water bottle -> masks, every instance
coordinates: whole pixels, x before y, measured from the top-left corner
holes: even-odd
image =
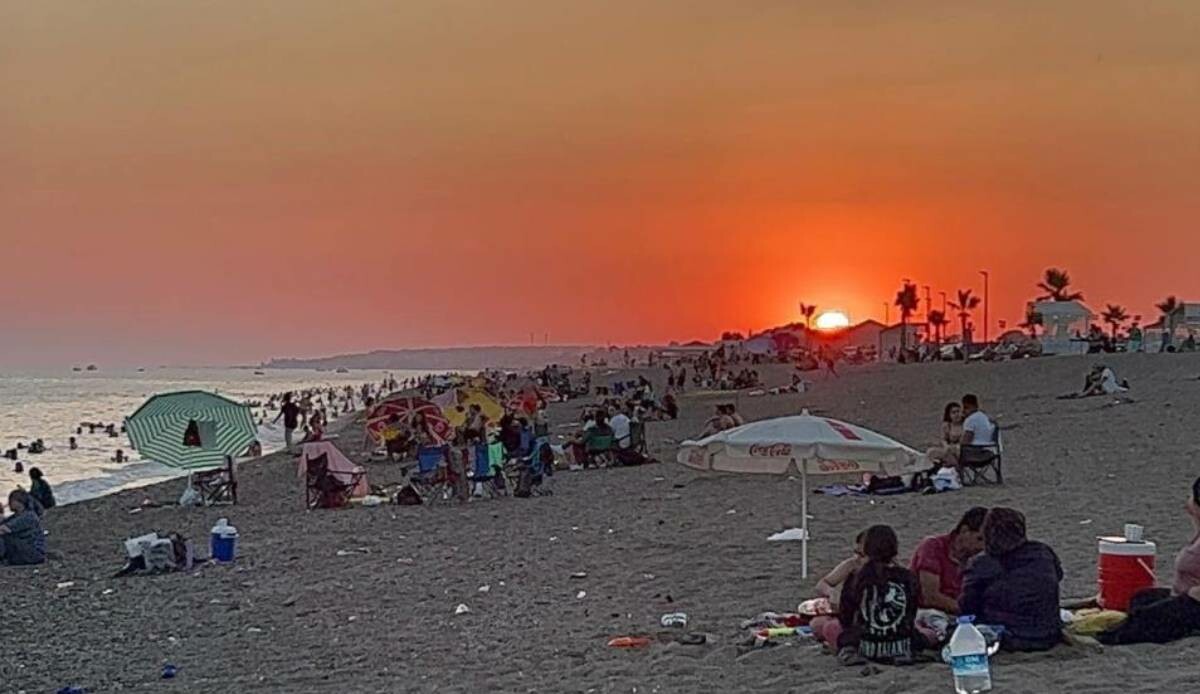
[[[957,627],[949,643],[952,669],[956,694],[977,694],[991,690],[991,681],[989,668],[987,643],[985,637],[972,623],[974,618],[970,616],[960,616],[957,621]]]

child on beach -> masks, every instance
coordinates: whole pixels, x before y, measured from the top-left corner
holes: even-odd
[[[860,665],[869,660],[900,665],[911,663],[915,652],[925,644],[915,626],[919,587],[916,577],[912,572],[894,563],[898,553],[898,539],[894,530],[888,525],[876,525],[867,530],[864,537],[864,552],[866,556],[863,566],[851,574],[842,590],[839,617],[843,630],[838,637],[838,659],[844,665]]]

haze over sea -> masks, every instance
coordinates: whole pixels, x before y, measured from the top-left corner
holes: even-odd
[[[212,390],[238,401],[265,401],[271,394],[307,388],[357,386],[367,382],[379,383],[388,372],[400,381],[431,372],[420,370],[356,370],[346,373],[297,369],[264,369],[260,375],[251,369],[233,368],[167,368],[129,369],[74,372],[68,368],[56,370],[7,371],[0,374],[0,448],[5,451],[38,438],[44,439],[47,451],[34,456],[20,450],[18,458],[25,465],[24,473],[14,473],[12,460],[0,460],[0,488],[9,489],[18,484],[29,488],[28,467],[39,466],[53,486],[60,502],[70,502],[177,476],[179,471],[138,458],[125,435],[113,439],[100,430],[78,436],[78,450],[69,450],[68,440],[83,421],[121,424],[146,398],[157,393],[190,389]],[[265,453],[282,447],[283,426],[271,424],[272,412],[259,432]],[[110,462],[117,448],[123,449],[133,460],[121,464]],[[261,407],[254,408],[256,419],[263,413]]]

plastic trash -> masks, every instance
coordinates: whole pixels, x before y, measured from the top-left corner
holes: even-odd
[[[67,686],[60,688],[57,692],[57,694],[88,694],[88,690],[86,688],[75,686]]]
[[[642,637],[635,637],[625,636],[623,637],[616,637],[608,641],[607,646],[615,648],[639,648],[648,646],[651,642],[650,638]]]
[[[582,591],[582,590],[577,593],[576,598],[579,599],[583,599],[587,597],[586,591]]]
[[[465,604],[459,604],[455,609],[455,615],[460,615],[469,613],[470,611],[469,607]]]
[[[988,646],[985,637],[972,623],[974,618],[970,616],[960,616],[957,621],[958,625],[950,641],[949,646],[955,690],[957,694],[976,694],[992,690],[988,657]]]
[[[668,613],[661,616],[660,621],[661,626],[667,628],[685,628],[688,623],[688,617],[686,613],[679,612],[675,613]]]
[[[790,528],[771,535],[767,538],[767,541],[803,541],[805,538],[805,532],[803,528]]]
[[[178,673],[178,668],[172,664],[164,664],[161,675],[161,679],[171,679],[175,678]]]

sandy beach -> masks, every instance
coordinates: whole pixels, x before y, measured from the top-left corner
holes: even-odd
[[[647,432],[660,465],[558,474],[550,497],[493,500],[448,507],[382,507],[306,512],[294,462],[281,454],[242,467],[239,506],[201,509],[153,508],[130,514],[145,498],[171,504],[182,488],[178,480],[57,509],[48,514],[49,547],[61,556],[38,569],[4,568],[0,574],[5,603],[5,655],[0,660],[0,692],[44,692],[75,684],[92,692],[626,692],[952,692],[950,670],[940,663],[893,669],[866,678],[805,643],[745,651],[738,622],[765,610],[789,611],[810,594],[819,574],[845,556],[854,533],[874,522],[896,527],[905,559],[922,536],[948,531],[969,505],[1011,505],[1027,513],[1031,537],[1052,544],[1065,565],[1064,597],[1095,592],[1096,535],[1119,533],[1124,522],[1140,522],[1159,547],[1159,579],[1168,580],[1172,555],[1191,535],[1181,509],[1200,448],[1193,419],[1200,405],[1200,355],[1104,355],[1103,360],[1132,382],[1132,404],[1097,398],[1061,402],[1054,396],[1078,389],[1095,357],[1057,357],[1008,363],[876,365],[811,377],[815,386],[807,394],[756,397],[688,392],[678,421],[650,424]],[[810,410],[868,426],[921,449],[937,441],[941,406],[967,392],[979,393],[985,410],[1006,426],[1006,485],[932,496],[811,498],[813,578],[801,580],[798,544],[765,542],[765,538],[798,521],[798,482],[776,478],[704,477],[674,464],[675,442],[696,435],[716,402],[736,401],[747,420]],[[1194,683],[1196,640],[1167,645],[1108,648],[1102,654],[1063,646],[1045,655],[997,657],[993,671],[996,692],[1179,692]],[[240,558],[233,566],[205,566],[190,574],[111,579],[123,562],[121,540],[150,531],[181,531],[206,550],[208,528],[223,515],[241,530]],[[657,642],[637,652],[605,647],[611,636],[657,633],[661,613],[688,612],[691,630],[709,634],[707,646]],[[344,429],[338,445],[361,460],[361,428]],[[575,420],[583,400],[551,406],[556,424]],[[373,484],[399,478],[396,465],[369,464]],[[789,372],[782,366],[761,369],[772,385],[785,383]],[[164,662],[181,668],[174,682],[158,679]],[[455,616],[460,602],[471,612]]]

